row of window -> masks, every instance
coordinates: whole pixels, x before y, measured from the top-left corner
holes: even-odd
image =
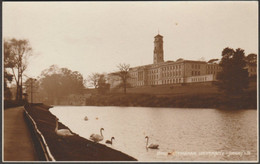
[[[148,82],[148,85],[158,85],[158,81],[150,81],[152,82]]]
[[[181,71],[176,71],[178,72],[172,72],[162,73],[162,77],[164,78],[165,77],[180,76],[181,76]]]
[[[209,69],[220,69],[222,68],[216,65],[207,65],[206,68]]]
[[[149,80],[154,79],[158,79],[158,75],[152,75],[147,77],[149,78],[147,79],[151,79]]]
[[[163,79],[162,84],[167,84],[180,83],[182,82],[181,78],[175,78],[177,79],[172,79],[164,80]]]
[[[154,73],[158,73],[158,70],[152,70],[148,71],[148,74]]]
[[[172,70],[181,69],[181,65],[175,65],[177,66],[172,66],[162,67],[161,69],[163,72],[168,70]],[[207,65],[206,68],[209,69],[218,69],[218,70],[222,68],[217,65]],[[150,70],[149,69],[148,74],[158,73],[160,71],[157,69],[153,69],[155,70]],[[200,65],[198,64],[193,64],[190,66],[194,69],[200,69]],[[135,73],[131,73],[131,76],[136,76],[139,74]],[[195,71],[194,74],[196,74]],[[250,70],[253,71],[255,70]]]
[[[175,69],[181,69],[181,65],[178,65],[174,66],[170,66],[161,68],[162,71],[170,70]]]
[[[192,78],[192,82],[198,82],[207,81],[207,77],[201,77],[197,78]]]
[[[192,66],[191,67],[195,69],[200,69],[200,65],[196,64],[192,64]]]
[[[194,76],[199,75],[200,75],[200,71],[192,71],[192,76],[196,75]]]
[[[218,72],[216,71],[206,71],[207,74],[216,74]]]
[[[135,86],[141,86],[145,84],[143,82],[139,82],[138,84],[137,82]]]

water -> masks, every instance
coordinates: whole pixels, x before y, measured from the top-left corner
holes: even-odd
[[[99,134],[102,126],[105,130],[103,131],[104,139],[100,144],[105,144],[105,140],[110,139],[113,135],[115,138],[112,148],[119,150],[136,158],[140,161],[241,161],[257,161],[257,110],[226,111],[214,109],[191,109],[169,108],[155,108],[133,107],[115,107],[67,106],[57,106],[51,109],[51,112],[59,118],[62,123],[66,125],[74,132],[88,139],[93,132]],[[159,150],[146,149],[146,143],[145,136],[149,136],[149,143],[159,144]],[[86,115],[89,120],[87,121],[83,120]],[[166,152],[174,152],[170,155]]]

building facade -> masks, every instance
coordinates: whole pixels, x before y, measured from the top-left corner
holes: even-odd
[[[194,83],[211,82],[216,81],[216,77],[217,73],[221,71],[221,67],[216,63],[210,63],[203,61],[186,60],[180,59],[176,61],[164,61],[163,38],[160,34],[154,37],[154,49],[153,64],[140,66],[136,67],[132,67],[129,71],[130,77],[128,81],[132,87],[148,86],[157,85],[176,85]],[[108,81],[111,87],[112,88],[116,87],[120,82],[120,78],[109,73],[109,79]],[[248,68],[250,76],[256,75],[256,68]]]

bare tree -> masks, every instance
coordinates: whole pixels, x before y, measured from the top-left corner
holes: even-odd
[[[13,76],[16,82],[17,89],[16,96],[16,100],[22,100],[22,96],[23,92],[22,89],[23,83],[22,78],[23,80],[23,74],[27,67],[28,63],[28,57],[32,55],[32,49],[30,45],[28,40],[18,40],[14,38],[10,40],[5,40],[4,46],[5,50],[4,51],[6,59],[5,60],[5,65],[9,68],[11,68]]]
[[[95,87],[95,90],[98,86],[98,81],[100,77],[100,74],[98,73],[91,73],[93,74],[89,75],[87,80],[91,85]]]
[[[124,94],[126,94],[126,89],[128,85],[127,81],[130,77],[129,73],[130,65],[128,64],[123,64],[125,63],[121,64],[120,64],[117,66],[119,70],[120,71],[112,74],[118,76],[121,78],[121,86],[122,86],[124,90]]]

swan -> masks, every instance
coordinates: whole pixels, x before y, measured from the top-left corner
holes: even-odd
[[[116,138],[112,137],[111,136],[111,140],[106,140],[107,145],[108,144],[111,144],[112,146],[112,140]]]
[[[100,130],[100,134],[102,135],[96,134],[92,134],[90,135],[90,139],[94,141],[95,142],[97,142],[102,141],[104,137],[103,138],[102,130],[104,130],[104,128],[101,128]]]
[[[73,136],[73,134],[69,131],[71,130],[65,129],[58,129],[58,120],[60,120],[56,118],[56,124],[55,133],[59,136],[67,137],[68,136]]]
[[[159,145],[157,144],[150,144],[148,147],[148,143],[149,137],[147,136],[144,138],[147,139],[146,146],[146,148],[154,149],[158,149]]]

